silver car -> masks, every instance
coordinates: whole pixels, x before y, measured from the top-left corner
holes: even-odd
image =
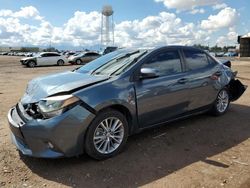
[[[95,52],[85,52],[81,53],[75,54],[69,57],[68,59],[69,63],[73,64],[77,64],[78,65],[87,63],[94,60],[99,57],[100,57],[100,54],[99,54]]]
[[[39,54],[38,54],[33,57],[27,57],[20,60],[21,64],[26,66],[32,68],[36,66],[40,66],[57,65],[61,66],[64,65],[67,61],[67,60],[64,56],[59,54],[60,53],[54,52],[44,52]]]

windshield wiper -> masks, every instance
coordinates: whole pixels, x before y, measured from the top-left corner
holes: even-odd
[[[129,53],[125,54],[125,55],[118,58],[117,57],[116,61],[122,60],[121,59],[129,57],[135,54],[141,52],[139,50]]]
[[[135,63],[143,56],[149,51],[146,50],[138,56],[133,59],[129,64],[130,65],[125,64],[117,70],[110,74],[109,73],[109,77],[113,76],[114,75],[118,75],[115,73],[119,72],[119,70],[125,69],[123,68],[131,65]]]
[[[105,66],[110,62],[114,60],[117,61],[121,60],[121,59],[130,57],[130,56],[140,52],[140,50],[136,50],[136,51],[131,52],[121,56],[120,57],[111,59],[110,61],[97,68],[90,73],[94,75],[95,74],[100,74],[100,73],[96,71]]]
[[[135,63],[143,56],[149,51],[146,50],[138,56],[134,58],[132,62],[129,64],[134,64]]]
[[[72,72],[74,72],[81,68],[81,67],[82,66],[78,67],[72,70]]]

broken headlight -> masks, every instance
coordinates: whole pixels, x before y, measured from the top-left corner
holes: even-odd
[[[61,114],[67,110],[68,109],[73,107],[79,100],[78,98],[72,95],[62,95],[60,96],[55,96],[46,98],[39,101],[38,106],[39,112],[46,118],[50,118]]]

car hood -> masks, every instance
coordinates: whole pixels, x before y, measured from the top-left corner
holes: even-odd
[[[79,89],[90,86],[94,84],[96,84],[106,80],[110,77],[106,76],[97,76],[67,71],[69,72],[66,72],[39,77],[29,82],[25,93],[21,100],[23,104],[35,103],[42,99],[55,94],[65,92],[72,92],[77,89]]]
[[[25,61],[35,59],[35,57],[25,57],[27,58],[23,58],[20,60]]]

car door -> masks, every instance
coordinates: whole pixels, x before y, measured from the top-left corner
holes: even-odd
[[[55,53],[52,53],[51,56],[51,64],[53,65],[57,65],[58,60],[60,59],[60,55]]]
[[[81,60],[83,63],[88,62],[88,57],[86,55],[88,54],[82,54],[81,56]]]
[[[92,61],[99,57],[100,56],[96,53],[91,53],[90,60],[91,61]]]
[[[53,65],[57,64],[58,56],[58,55],[53,53],[49,53],[48,56],[47,66],[48,65]]]
[[[48,54],[47,53],[43,53],[42,55],[41,53],[41,56],[37,58],[37,64],[38,66],[47,65],[48,59]]]
[[[84,56],[84,62],[90,62],[92,60],[92,56],[91,53],[86,53]]]
[[[187,86],[185,82],[185,74],[183,71],[183,67],[180,55],[178,50],[171,49],[173,50],[163,50],[153,55],[149,59],[145,61],[141,68],[151,68],[157,70],[158,77],[150,79],[144,79],[140,80],[135,83],[136,96],[137,100],[137,109],[139,125],[142,128],[151,126],[160,123],[164,122],[168,120],[184,113],[187,111],[188,101],[188,97]]]
[[[183,49],[183,51],[184,59],[186,64],[187,76],[189,88],[189,95],[190,101],[188,109],[190,111],[204,107],[205,107],[213,103],[216,98],[218,91],[214,86],[216,80],[213,79],[213,75],[217,74],[219,70],[219,68],[218,63],[217,63],[209,56],[204,52],[200,50],[196,49],[186,48],[188,49]]]

